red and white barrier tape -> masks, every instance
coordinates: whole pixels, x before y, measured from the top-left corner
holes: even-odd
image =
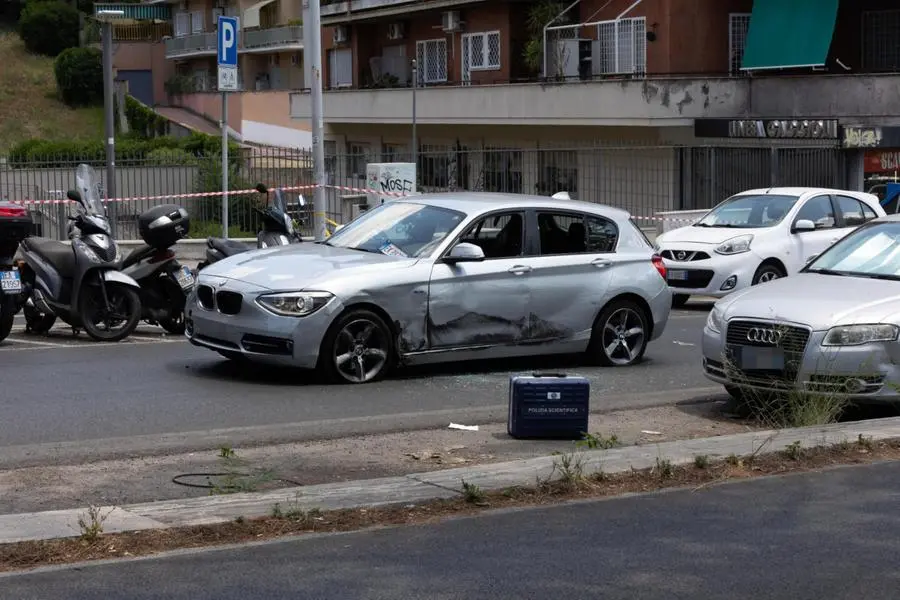
[[[179,193],[149,196],[138,196],[107,199],[102,199],[103,203],[119,202],[156,201],[180,198],[195,198],[216,197],[223,196],[223,191],[210,192]],[[633,219],[656,222],[660,221],[684,223],[694,223],[699,219],[631,215]],[[42,200],[13,200],[12,203],[28,206],[37,205],[51,205],[66,204],[73,202],[67,198],[62,199]],[[348,186],[325,185],[324,188],[345,192],[350,192],[362,194],[371,192],[367,189]],[[311,191],[315,189],[316,185],[302,185],[300,186],[288,186],[279,188],[286,192]],[[224,193],[230,195],[255,194],[259,192],[254,188],[249,189],[233,190]],[[394,192],[382,191],[379,195],[394,197],[405,197],[411,194],[407,192]]]

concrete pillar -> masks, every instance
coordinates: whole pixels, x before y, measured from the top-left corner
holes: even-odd
[[[864,150],[848,150],[846,153],[846,173],[847,189],[854,191],[864,191]]]

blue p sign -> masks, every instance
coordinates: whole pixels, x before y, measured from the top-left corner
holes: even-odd
[[[237,66],[237,35],[238,25],[237,18],[233,17],[218,16],[218,64],[224,66]]]

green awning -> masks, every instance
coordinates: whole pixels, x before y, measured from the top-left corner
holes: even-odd
[[[839,0],[754,0],[741,66],[742,70],[796,68],[820,66],[824,65],[830,48],[835,26]]]

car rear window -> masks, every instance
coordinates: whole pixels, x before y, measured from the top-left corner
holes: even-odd
[[[654,248],[654,246],[647,236],[633,218],[629,218],[629,222],[632,227],[637,233],[640,239],[644,241],[649,248]]]

